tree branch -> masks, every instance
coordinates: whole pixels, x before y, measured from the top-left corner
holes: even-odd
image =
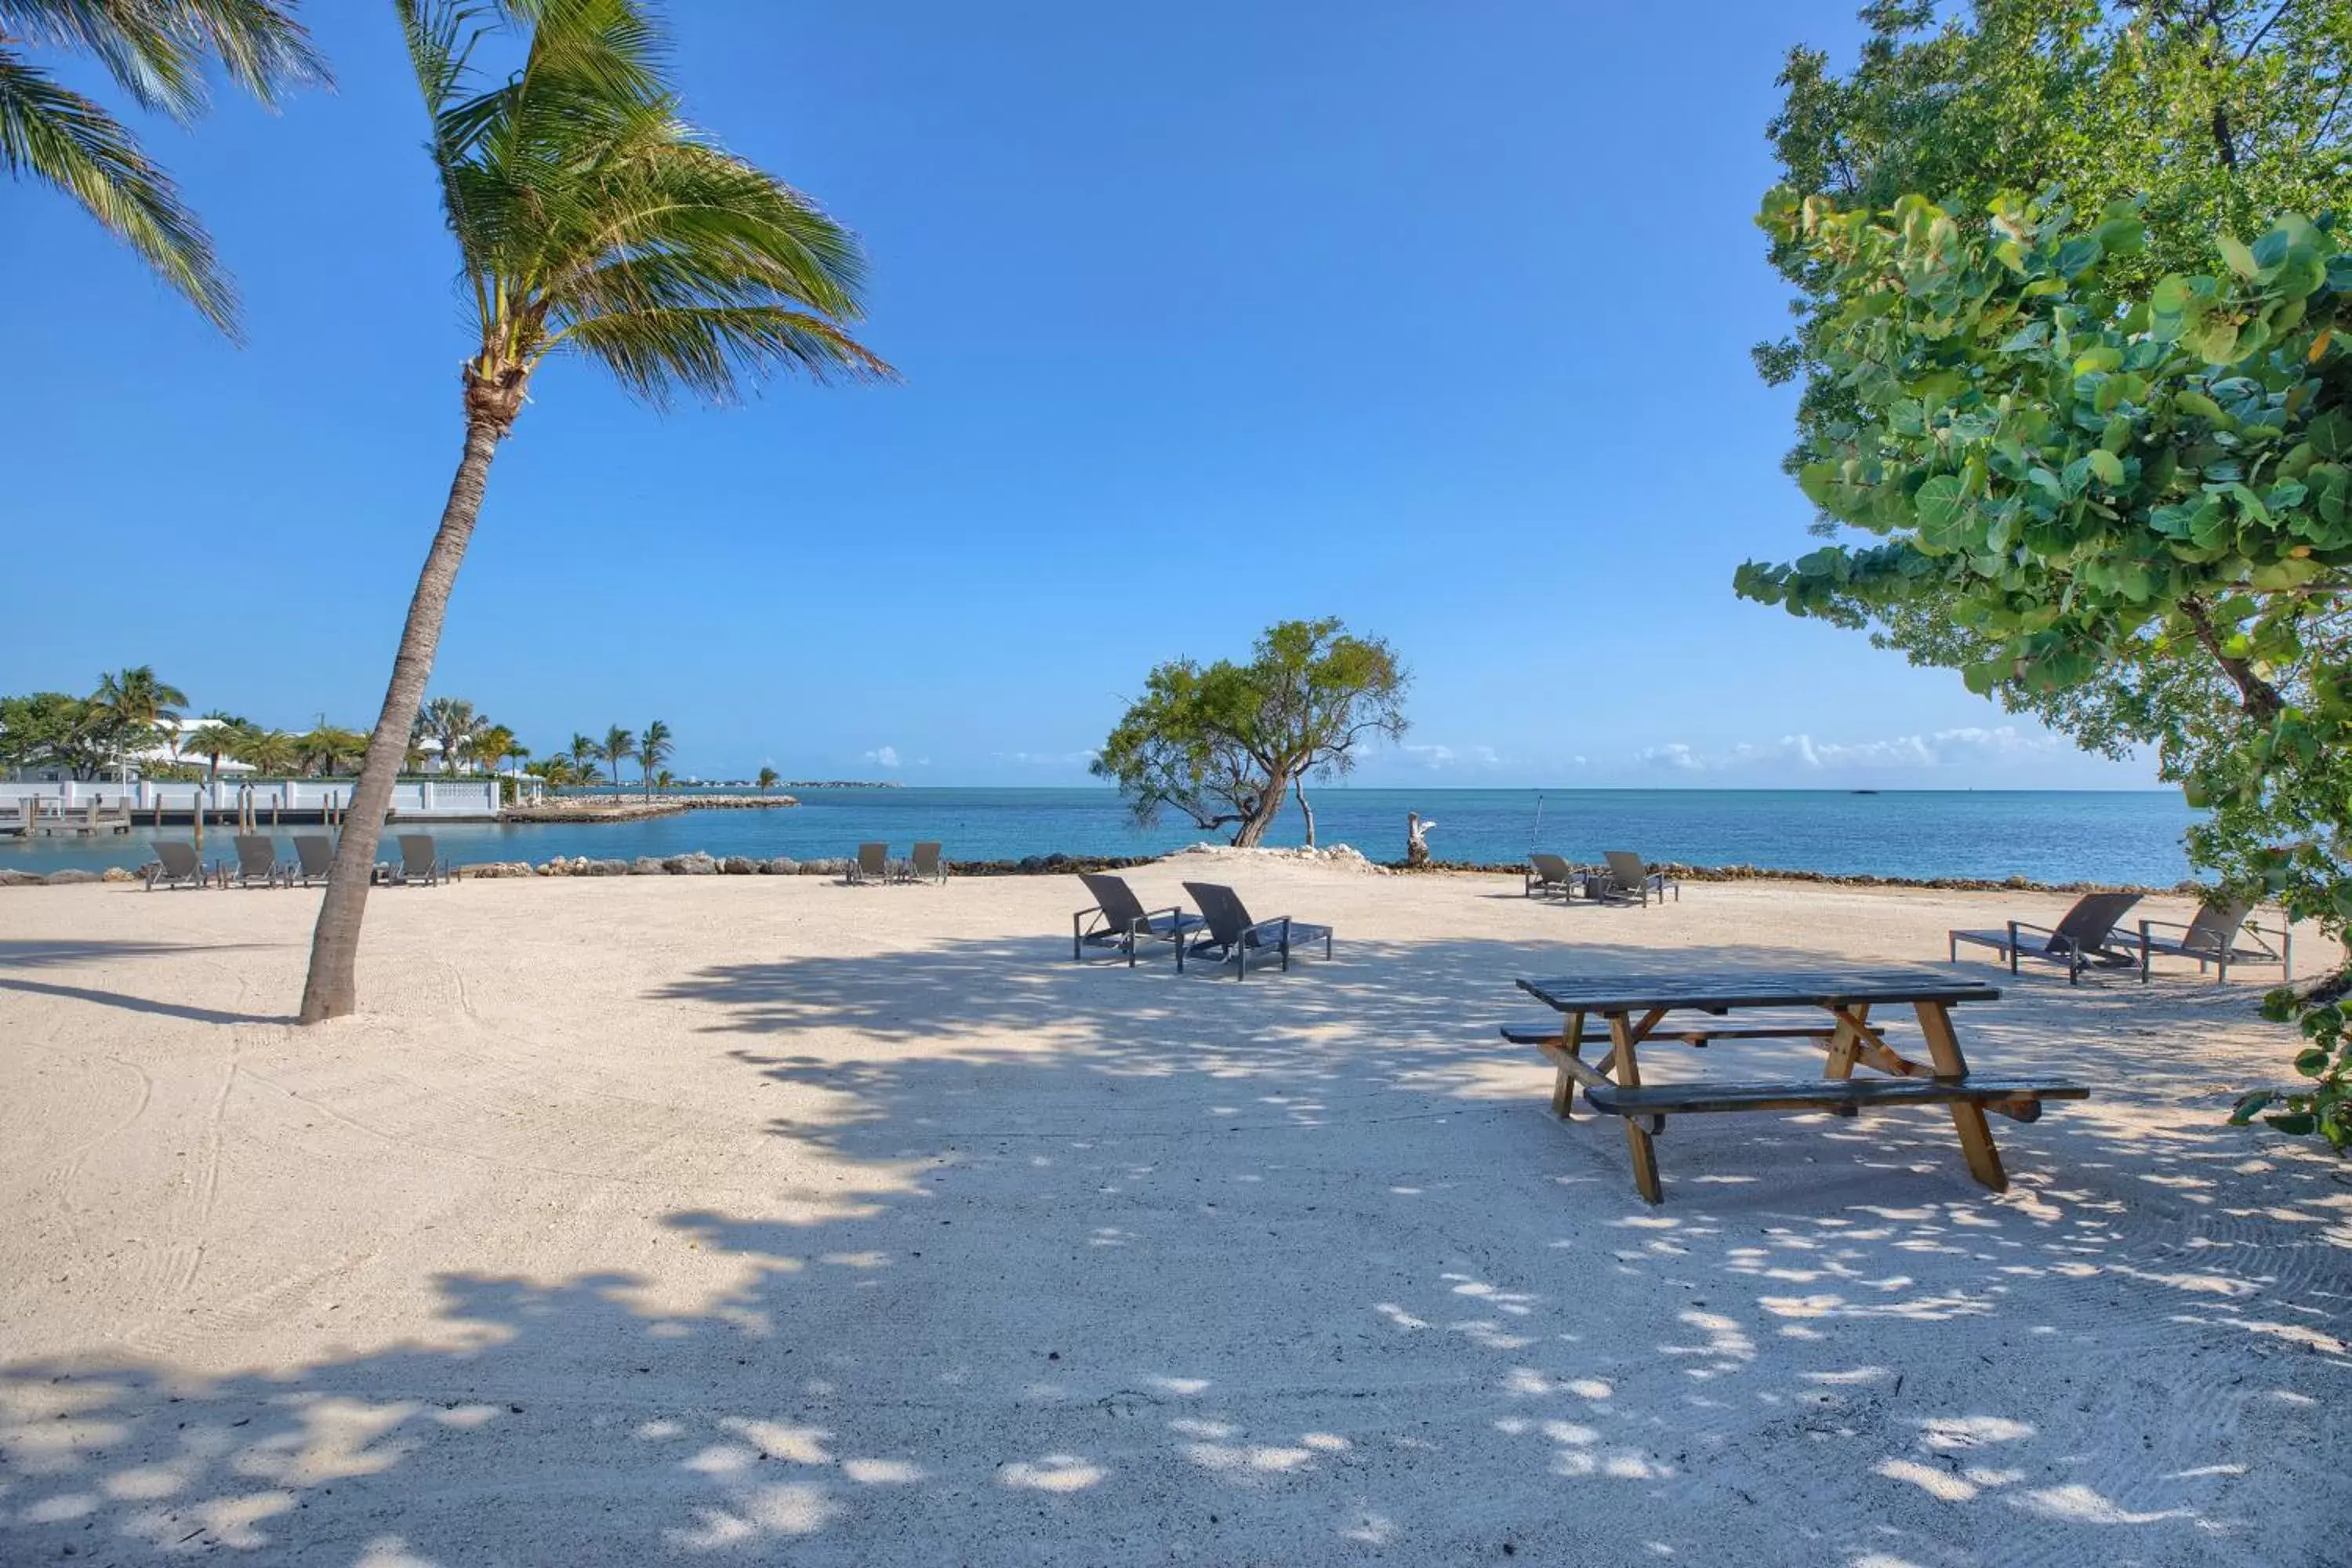
[[[2284,710],[2284,701],[2276,688],[2253,670],[2250,662],[2226,653],[2207,605],[2201,599],[2192,596],[2181,600],[2182,610],[2197,634],[2200,642],[2240,691],[2242,708],[2249,716],[2264,721],[2274,719]]]

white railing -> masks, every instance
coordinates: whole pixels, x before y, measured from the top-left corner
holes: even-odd
[[[291,780],[252,783],[225,779],[208,784],[141,781],[127,787],[116,781],[41,783],[0,781],[0,804],[12,805],[27,798],[58,803],[61,811],[76,810],[94,802],[108,809],[128,800],[135,813],[160,808],[171,814],[193,813],[200,803],[208,811],[234,812],[248,802],[255,814],[266,816],[273,810],[307,814],[347,809],[355,784],[352,780]],[[499,811],[499,781],[484,777],[398,783],[394,787],[391,810],[399,816],[489,816]]]

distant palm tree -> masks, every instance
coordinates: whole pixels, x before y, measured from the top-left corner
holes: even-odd
[[[658,773],[655,782],[656,787],[664,791],[670,789],[675,782],[673,775],[668,770],[665,769]]]
[[[621,785],[621,772],[623,765],[635,757],[635,738],[633,731],[616,726],[609,729],[598,753],[610,764],[612,781],[617,793]]]
[[[223,756],[236,756],[242,734],[252,732],[254,727],[248,720],[215,709],[204,714],[197,727],[183,737],[183,745],[191,754],[206,757],[208,763],[208,784],[216,784]]]
[[[487,721],[477,713],[471,701],[441,696],[424,704],[409,725],[411,741],[421,735],[429,735],[439,744],[443,769],[455,773],[475,733],[486,726]]]
[[[307,1024],[353,1011],[357,947],[369,877],[404,739],[425,687],[459,566],[479,516],[497,446],[512,430],[537,370],[559,352],[586,357],[656,407],[679,389],[712,402],[731,401],[746,380],[794,369],[816,378],[887,376],[889,369],[845,329],[858,316],[863,263],[857,242],[809,199],[687,125],[663,68],[663,47],[651,0],[531,0],[478,6],[451,0],[395,0],[406,44],[431,118],[430,153],[461,266],[473,344],[463,372],[464,451],[407,614],[382,714],[319,916],[299,1019]],[[478,69],[486,17],[529,32],[519,71]]]
[[[657,720],[648,724],[638,743],[637,755],[645,775],[646,798],[651,800],[655,785],[655,773],[674,752],[671,732],[666,723]]]
[[[595,763],[602,753],[595,741],[586,734],[574,732],[568,750],[572,770],[570,782],[575,784],[593,784],[598,778]]]
[[[130,131],[95,102],[26,65],[23,46],[53,46],[90,55],[140,107],[191,121],[207,107],[206,65],[214,63],[267,105],[285,85],[326,80],[326,70],[283,0],[0,0],[0,172],[38,179],[69,195],[226,333],[236,331],[236,302],[233,288],[219,269],[212,241],[163,169],[149,160]]]
[[[757,775],[757,785],[763,793],[772,790],[779,781],[780,775],[772,766],[762,766]]]
[[[99,689],[89,700],[92,717],[113,732],[114,760],[127,778],[130,757],[145,742],[163,741],[176,762],[178,709],[188,701],[184,692],[158,679],[151,666],[142,665],[103,675]],[[5,126],[0,126],[0,147],[5,147]]]
[[[256,770],[257,774],[272,777],[287,777],[298,771],[302,759],[302,751],[298,738],[283,731],[255,729],[240,738],[239,749],[233,755]]]
[[[323,722],[323,718],[313,729],[297,739],[297,744],[308,765],[323,776],[334,776],[339,762],[357,759],[365,752],[366,737],[354,731]]]

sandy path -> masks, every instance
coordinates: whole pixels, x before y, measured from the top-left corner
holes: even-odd
[[[1943,1117],[1683,1119],[1660,1142],[1668,1205],[1634,1199],[1617,1124],[1549,1118],[1549,1068],[1493,1037],[1523,972],[1938,957],[1946,925],[2055,912],[2052,900],[1738,885],[1649,910],[1532,906],[1497,879],[1364,878],[1270,866],[1234,874],[1255,904],[1339,924],[1339,960],[1243,984],[1066,961],[1076,882],[1031,879],[878,890],[772,878],[471,884],[378,896],[362,975],[369,1016],[299,1035],[277,1016],[295,997],[315,894],[24,889],[0,900],[0,1561],[215,1554],[299,1563],[593,1563],[728,1554],[795,1563],[1463,1563],[2332,1564],[2352,1510],[2352,1172],[2285,1140],[2218,1125],[2231,1091],[2280,1076],[2280,1036],[2251,1014],[2257,986],[2026,979],[1960,1020],[1976,1067],[2087,1074],[2102,1093],[2028,1127],[1995,1121],[2014,1186],[1998,1198],[1969,1183]],[[1650,1053],[1649,1076],[1819,1069],[1801,1047]],[[1137,879],[1171,902],[1178,872]]]

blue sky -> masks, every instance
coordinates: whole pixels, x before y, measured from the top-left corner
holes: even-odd
[[[903,370],[903,385],[827,392],[780,382],[743,408],[651,414],[572,363],[550,368],[499,462],[439,655],[433,689],[470,699],[544,753],[577,731],[668,721],[681,773],[894,776],[914,783],[1071,784],[1153,661],[1238,653],[1271,620],[1333,613],[1393,640],[1416,674],[1408,747],[1366,759],[1363,783],[2143,786],[2148,766],[2102,763],[1852,635],[1733,598],[1738,562],[1803,552],[1809,508],[1779,471],[1792,398],[1755,380],[1746,350],[1786,320],[1750,215],[1773,174],[1762,136],[1782,51],[1800,39],[1851,56],[1856,0],[1643,9],[1528,1],[1117,6],[1038,0],[862,5],[688,0],[669,7],[689,115],[856,227],[874,258],[866,341]],[[247,347],[227,345],[60,196],[0,184],[0,296],[9,300],[7,608],[0,614],[0,689],[89,689],[102,668],[149,661],[194,700],[283,726],[373,722],[407,597],[457,457],[461,317],[389,4],[308,6],[341,83],[272,117],[235,100],[193,132],[149,131],[210,225],[247,299]]]

